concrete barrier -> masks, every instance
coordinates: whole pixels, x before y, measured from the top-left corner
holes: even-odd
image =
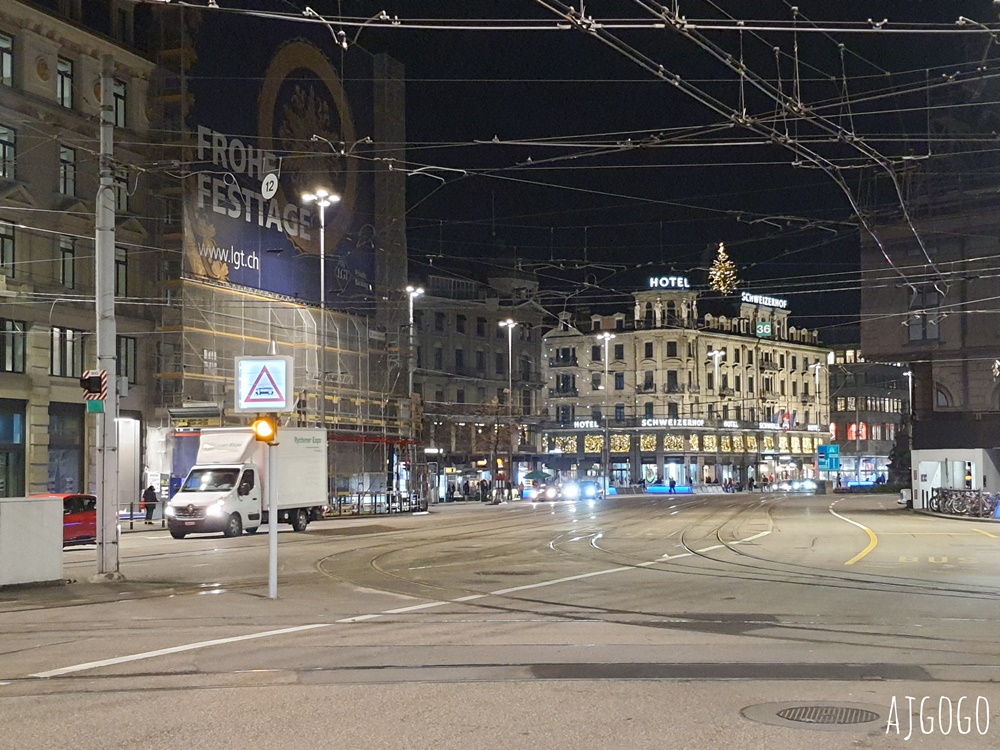
[[[63,577],[62,565],[63,555],[63,501],[58,498],[0,498],[0,587],[14,585],[59,582]]]

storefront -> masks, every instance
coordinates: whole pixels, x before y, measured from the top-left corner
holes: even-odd
[[[0,399],[0,497],[18,497],[25,495],[25,401]]]

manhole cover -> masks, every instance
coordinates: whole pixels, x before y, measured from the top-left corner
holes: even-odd
[[[797,706],[779,710],[776,715],[781,718],[791,721],[815,724],[835,724],[840,725],[865,723],[879,720],[879,714],[869,710],[842,706],[828,705],[826,706]]]
[[[882,726],[886,712],[877,706],[851,703],[813,702],[800,702],[793,702],[761,704],[749,706],[740,711],[745,718],[764,724],[789,728],[823,731],[869,731],[873,728]]]

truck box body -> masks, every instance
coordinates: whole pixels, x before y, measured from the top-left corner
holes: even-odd
[[[236,536],[244,530],[253,531],[268,520],[268,496],[273,489],[278,519],[288,521],[298,530],[303,529],[308,521],[318,516],[327,501],[327,469],[326,436],[322,429],[280,428],[275,445],[270,446],[256,439],[251,427],[206,429],[201,432],[196,464],[170,503],[167,516],[171,534],[178,538],[190,533],[221,530],[228,536]]]

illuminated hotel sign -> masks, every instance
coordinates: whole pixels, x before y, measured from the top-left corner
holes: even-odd
[[[753,294],[744,291],[741,296],[741,301],[745,303],[785,309],[788,305],[787,300],[763,295]]]
[[[687,277],[673,276],[655,276],[649,278],[649,288],[654,289],[689,289],[690,285]]]
[[[641,427],[704,427],[705,423],[705,419],[695,419],[647,418],[641,419]]]
[[[573,423],[573,429],[595,429],[599,426],[596,420],[575,420]]]
[[[738,421],[730,420],[724,420],[722,424],[723,428],[732,429],[739,429],[740,425]]]

